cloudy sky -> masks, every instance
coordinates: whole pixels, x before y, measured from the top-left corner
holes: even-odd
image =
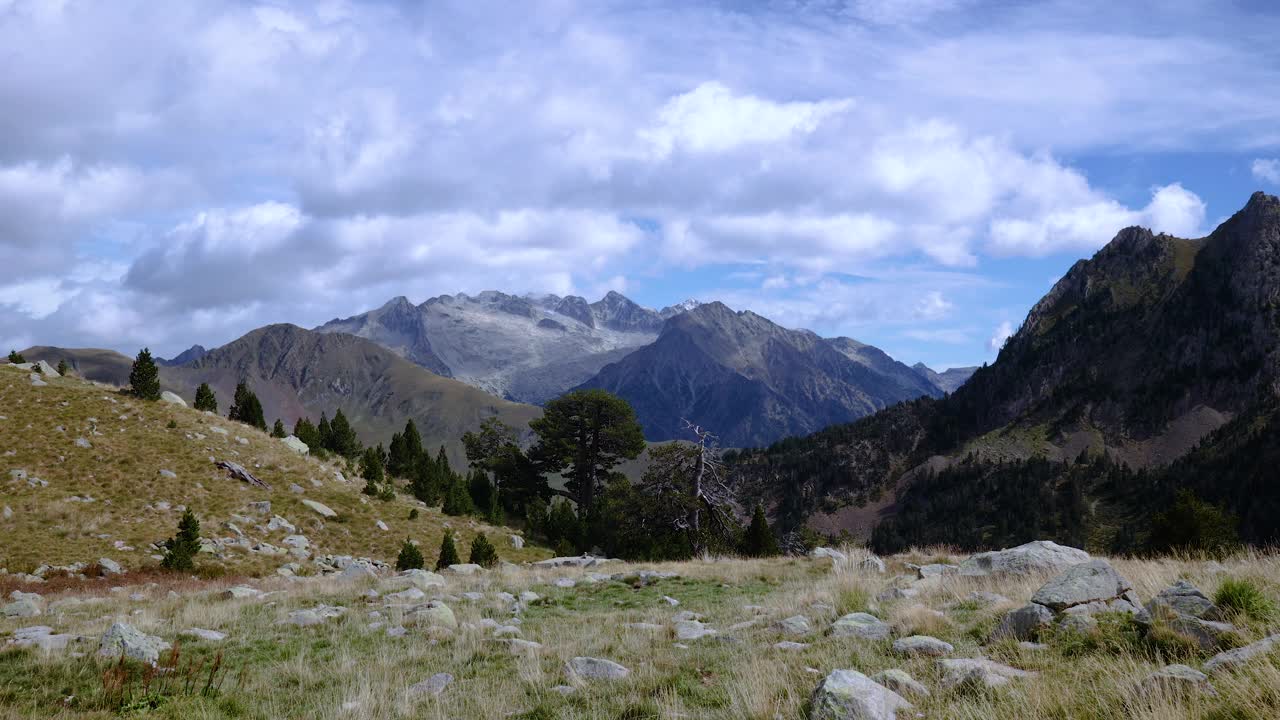
[[[1243,205],[1252,190],[1280,191],[1280,17],[1264,3],[923,0],[806,0],[691,2],[276,2],[0,0],[0,347],[55,344],[135,350],[144,344],[169,357],[194,342],[214,347],[269,321],[312,325],[367,309],[399,294],[418,302],[436,294],[489,289],[597,296],[613,288],[656,308],[692,297],[755,310],[782,323],[875,343],[900,359],[942,367],[983,362],[1057,277],[1129,224],[1197,237]]]

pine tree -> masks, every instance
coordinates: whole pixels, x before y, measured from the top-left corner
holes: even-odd
[[[393,436],[390,447],[387,469],[392,476],[409,478],[414,477],[417,466],[426,455],[420,435],[413,420],[409,419],[406,423],[404,431]]]
[[[271,435],[275,438],[285,438],[287,435],[284,424],[278,417],[274,424]]]
[[[194,559],[200,549],[200,526],[197,519],[190,509],[186,509],[180,520],[176,536],[165,542],[165,552],[161,565],[167,570],[190,572],[194,567]]]
[[[160,399],[161,391],[157,367],[148,348],[144,348],[138,354],[132,366],[130,377],[131,394],[141,399],[155,401]]]
[[[64,359],[60,359],[59,363],[56,369],[60,376],[65,376],[69,370],[69,367]]]
[[[13,364],[22,364],[26,362],[24,356],[16,351],[11,349],[11,350],[8,356],[8,361]]]
[[[442,510],[445,514],[453,516],[468,515],[474,513],[474,508],[466,481],[459,475],[453,474],[446,489]]]
[[[194,407],[196,410],[217,413],[217,402],[215,393],[207,383],[201,383],[196,390],[194,402]]]
[[[439,505],[444,487],[436,462],[428,455],[424,455],[414,470],[414,474],[409,487],[410,493],[417,499],[430,506]]]
[[[313,451],[320,451],[322,448],[322,444],[318,430],[315,425],[307,418],[304,417],[297,420],[293,429],[293,435],[297,437]]]
[[[468,487],[468,492],[472,501],[472,507],[488,512],[497,494],[496,490],[492,485],[487,475],[484,471],[476,469],[469,472]]]
[[[332,451],[332,431],[331,424],[323,411],[317,429],[317,437],[319,441],[318,447],[328,451]]]
[[[403,544],[396,561],[396,567],[397,571],[402,571],[414,569],[423,569],[425,560],[417,545],[406,539]]]
[[[385,494],[383,486],[385,476],[379,452],[374,448],[367,448],[361,458],[361,476],[367,481],[363,492],[368,495],[381,497]]]
[[[359,455],[362,450],[362,444],[341,410],[339,408],[330,422],[330,450],[344,457],[353,458]]]
[[[461,563],[455,543],[454,537],[452,531],[446,531],[442,541],[440,551],[435,569],[440,570]]]
[[[232,404],[227,418],[256,427],[266,433],[267,427],[261,404],[255,393],[250,390],[245,382],[241,382],[237,385]]]
[[[748,557],[767,557],[776,556],[781,553],[777,540],[768,523],[763,506],[756,504],[751,522],[743,537],[741,550],[742,554]]]
[[[484,534],[477,534],[472,543],[469,562],[485,568],[491,568],[497,564],[499,560],[496,550]]]

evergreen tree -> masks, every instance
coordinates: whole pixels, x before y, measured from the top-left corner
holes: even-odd
[[[393,436],[389,451],[387,469],[390,474],[397,477],[411,478],[415,476],[417,466],[425,456],[425,452],[420,435],[413,420],[409,419],[406,423],[404,431]]]
[[[566,541],[575,546],[579,543],[580,525],[578,518],[569,502],[561,500],[553,504],[547,515],[544,531],[550,545],[556,546],[562,541]]]
[[[65,376],[69,370],[69,367],[64,359],[60,359],[56,369],[60,376]]]
[[[319,447],[328,451],[332,451],[332,431],[331,424],[323,411],[317,429],[317,435],[319,442]]]
[[[414,569],[423,569],[425,562],[423,555],[417,546],[406,538],[403,544],[396,561],[396,566],[397,571],[402,571]]]
[[[566,489],[572,493],[582,515],[590,515],[595,498],[618,464],[627,459],[635,459],[646,447],[643,432],[632,407],[624,400],[603,390],[592,389],[571,392],[547,403],[542,417],[530,422],[530,427],[538,436],[538,442],[530,454],[550,472],[567,471]]]
[[[468,481],[468,493],[471,499],[473,507],[488,513],[497,494],[485,472],[474,468],[469,474]]]
[[[339,455],[349,458],[354,458],[362,452],[362,444],[342,411],[338,409],[330,423],[330,444],[328,448]]]
[[[379,452],[374,448],[367,448],[361,458],[361,476],[367,481],[363,492],[368,495],[381,497],[386,494],[383,486],[385,475]]]
[[[160,399],[161,391],[157,367],[147,347],[138,353],[132,366],[130,377],[131,395],[141,399],[155,401]]]
[[[762,504],[756,504],[751,522],[743,538],[741,552],[748,557],[768,557],[780,555],[780,549],[776,538],[768,523]]]
[[[11,350],[8,356],[8,361],[13,364],[22,364],[26,362],[24,356],[16,351],[11,349]]]
[[[439,505],[445,487],[436,462],[428,455],[424,455],[415,467],[414,472],[409,488],[410,493],[417,499],[430,506]]]
[[[444,446],[442,444],[438,451],[436,461],[439,471],[443,477],[448,478],[454,475],[447,457]]]
[[[287,435],[284,424],[278,417],[274,424],[271,435],[275,438],[285,438]]]
[[[453,473],[449,480],[449,484],[446,490],[442,510],[445,514],[453,516],[469,515],[473,513],[475,508],[470,495],[468,485],[462,476]]]
[[[451,565],[461,564],[454,538],[452,531],[446,531],[441,546],[435,569],[441,570]]]
[[[201,383],[196,390],[194,402],[194,407],[196,410],[217,413],[217,402],[215,393],[207,383]]]
[[[293,435],[305,443],[312,452],[322,451],[322,443],[317,427],[307,418],[304,417],[297,420],[293,429]]]
[[[472,542],[469,562],[485,568],[492,568],[498,563],[499,559],[495,548],[488,540],[485,535],[481,533],[476,535]]]
[[[176,571],[191,571],[194,567],[194,559],[200,549],[200,524],[191,510],[187,508],[180,519],[176,536],[166,541],[164,555],[161,565],[166,569]]]
[[[235,391],[233,402],[228,415],[228,419],[238,421],[256,427],[266,433],[267,427],[261,404],[255,393],[250,390],[245,382],[239,382]]]

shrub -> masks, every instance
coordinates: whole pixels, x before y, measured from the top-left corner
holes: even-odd
[[[194,569],[194,559],[200,548],[200,524],[191,510],[186,509],[179,522],[177,535],[165,542],[165,552],[161,565],[166,569],[174,571],[188,572]]]
[[[256,427],[266,433],[267,428],[261,403],[258,397],[247,387],[246,383],[242,382],[237,385],[233,399],[233,403],[229,410],[228,419],[241,422]]]
[[[472,542],[470,554],[470,562],[485,568],[490,568],[496,565],[499,560],[496,550],[483,533],[476,535]]]
[[[271,434],[272,437],[281,439],[287,437],[285,427],[281,419],[277,418],[274,424]]]
[[[1240,546],[1238,531],[1238,518],[1226,510],[1202,500],[1186,489],[1178,491],[1172,507],[1154,516],[1149,543],[1150,549],[1157,552],[1199,552],[1220,556],[1231,552]]]
[[[424,558],[418,547],[406,538],[403,544],[396,561],[396,569],[399,571],[414,569],[423,569],[425,562]]]
[[[70,369],[65,360],[66,359],[60,359],[56,369],[60,376],[65,376]]]
[[[11,350],[8,356],[8,362],[15,364],[22,364],[26,362],[24,356],[15,350]]]
[[[455,543],[454,537],[452,531],[446,531],[442,541],[439,555],[436,563],[435,570],[441,570],[451,565],[462,563],[461,562]]]
[[[742,554],[748,557],[771,557],[781,554],[777,539],[769,525],[762,505],[756,504],[751,522],[743,537],[741,549]]]
[[[419,515],[419,510],[415,508],[410,510],[408,516],[408,520],[412,521],[418,519]]]
[[[1269,621],[1276,616],[1276,606],[1253,581],[1245,579],[1225,579],[1219,587],[1214,596],[1214,601],[1221,609],[1241,614],[1250,619],[1265,622]]]
[[[169,429],[175,429],[177,428],[177,424],[175,420],[171,420],[167,423],[166,427]]]

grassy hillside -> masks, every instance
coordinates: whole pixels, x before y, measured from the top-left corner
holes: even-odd
[[[280,442],[252,428],[182,407],[134,400],[107,387],[72,378],[46,378],[47,387],[33,387],[26,373],[0,364],[0,510],[10,508],[0,519],[0,568],[26,573],[43,563],[58,565],[110,558],[132,569],[155,564],[149,544],[173,535],[183,504],[198,514],[204,537],[235,537],[225,525],[236,514],[252,519],[233,521],[252,540],[280,546],[287,532],[258,530],[275,513],[287,519],[312,543],[314,554],[348,554],[393,561],[403,539],[413,538],[432,559],[448,521],[467,545],[476,532],[488,532],[504,558],[516,561],[548,555],[536,549],[513,550],[506,539],[510,531],[441,515],[437,509],[421,508],[418,520],[406,519],[418,503],[403,496],[389,503],[365,497],[349,469],[295,454]],[[292,559],[230,550],[222,561],[203,557],[202,563],[237,573],[265,573]],[[215,459],[239,463],[272,486],[269,491],[247,486],[213,465]],[[302,504],[302,499],[317,500],[340,514],[337,519],[325,519]],[[250,512],[249,502],[271,501],[271,515]],[[47,487],[21,479],[23,475],[47,482]],[[387,532],[375,527],[380,519],[391,528]],[[133,550],[116,549],[117,540]],[[76,445],[82,437],[91,447]]]
[[[427,597],[442,596],[458,622],[452,630],[406,623],[406,636],[388,634],[411,614],[412,605],[395,605],[388,580],[354,584],[271,580],[257,584],[269,597],[236,601],[220,599],[218,583],[158,587],[130,586],[120,593],[72,591],[48,595],[50,614],[27,620],[0,619],[0,637],[36,622],[84,639],[64,652],[0,647],[0,718],[52,717],[96,720],[140,713],[157,718],[444,718],[539,720],[638,720],[642,719],[763,720],[808,718],[813,689],[833,669],[853,669],[870,676],[892,668],[906,672],[928,691],[928,697],[904,692],[922,718],[944,720],[1173,720],[1182,718],[1260,720],[1280,715],[1280,649],[1233,670],[1210,674],[1214,694],[1143,689],[1143,679],[1172,661],[1198,668],[1212,652],[1162,638],[1144,640],[1110,624],[1091,636],[1045,634],[1040,646],[988,640],[1000,616],[1030,599],[1047,575],[1008,579],[949,576],[913,583],[912,563],[957,560],[944,551],[887,557],[888,573],[859,571],[857,554],[847,563],[803,558],[645,565],[614,563],[587,569],[514,568],[466,577],[451,576]],[[1248,579],[1276,602],[1280,567],[1275,556],[1242,556],[1215,563],[1188,560],[1114,561],[1143,602],[1182,577],[1212,595],[1229,580]],[[120,714],[112,672],[117,660],[94,657],[98,639],[112,622],[124,620],[179,647],[176,677],[199,664],[194,690],[158,679],[143,693],[141,666],[126,662],[124,689],[136,706],[156,707]],[[895,652],[892,641],[913,634],[930,635],[953,645],[946,658],[984,657],[1033,674],[999,687],[947,683],[937,659]],[[835,619],[858,610],[873,613],[892,629],[886,640],[833,636]],[[574,657],[604,658],[631,670],[620,680],[576,680],[565,668]],[[290,614],[320,604],[341,608],[339,616],[308,628],[289,624]],[[697,613],[716,634],[698,639],[679,639],[676,622],[681,612]],[[1243,643],[1266,635],[1267,624],[1233,613]],[[453,678],[437,696],[409,689],[440,672]],[[514,614],[498,594],[527,591],[541,596]],[[195,627],[227,633],[222,642],[179,638],[182,631]],[[218,690],[205,696],[199,690],[215,660],[224,668]],[[912,599],[876,600],[881,592],[910,584],[920,590]],[[809,629],[785,635],[776,623],[796,615],[806,616]],[[676,577],[640,581],[644,570],[674,573]],[[975,600],[975,592],[999,593],[1003,598]],[[537,645],[511,646],[511,637]]]

